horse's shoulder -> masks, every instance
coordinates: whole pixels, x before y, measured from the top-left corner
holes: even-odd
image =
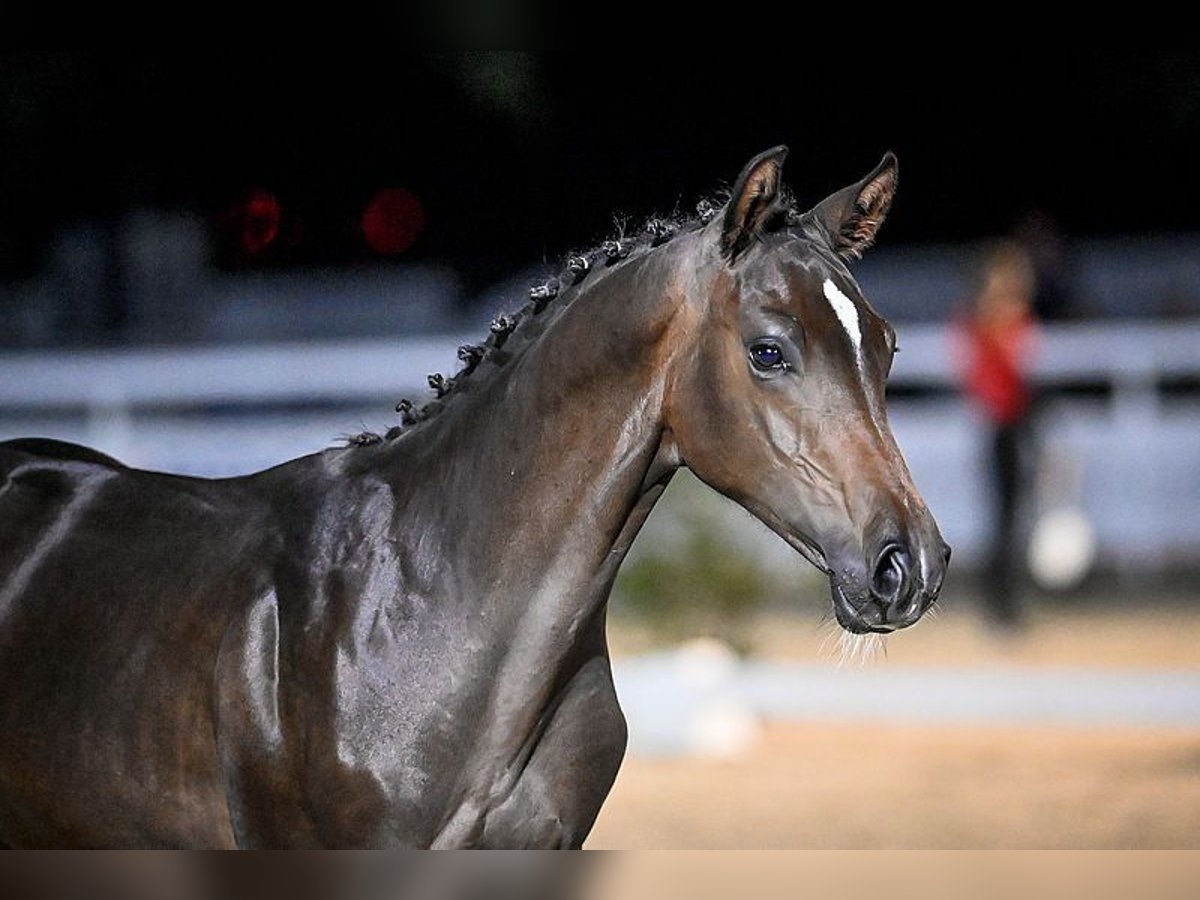
[[[74,443],[46,438],[20,438],[0,442],[0,449],[14,451],[49,460],[83,462],[105,466],[116,469],[126,468],[121,462],[112,457],[93,449]]]

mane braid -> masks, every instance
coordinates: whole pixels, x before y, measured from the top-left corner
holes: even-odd
[[[513,348],[508,342],[521,338],[520,327],[526,320],[542,314],[548,307],[564,305],[582,289],[591,273],[597,269],[616,266],[670,242],[677,236],[702,229],[716,216],[727,201],[726,191],[700,199],[691,215],[650,216],[636,231],[626,231],[622,218],[616,218],[617,233],[590,250],[570,253],[563,260],[558,274],[530,288],[527,302],[515,312],[498,314],[492,321],[484,343],[459,346],[457,355],[463,367],[450,378],[440,373],[430,373],[428,382],[436,398],[420,406],[405,397],[396,404],[395,410],[399,415],[399,424],[389,428],[383,436],[369,431],[343,436],[344,445],[350,447],[370,447],[394,440],[436,415],[455,394],[455,390],[487,359],[523,351],[528,344]],[[786,195],[781,211],[788,225],[798,217],[791,195]]]

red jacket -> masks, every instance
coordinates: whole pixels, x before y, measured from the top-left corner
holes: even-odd
[[[1031,390],[1026,374],[1026,368],[1032,356],[1036,339],[1036,327],[1031,316],[1025,315],[1004,326],[984,325],[974,318],[964,317],[954,325],[954,335],[959,365],[966,393],[994,424],[1003,425],[1015,423],[1027,412],[1031,399]]]

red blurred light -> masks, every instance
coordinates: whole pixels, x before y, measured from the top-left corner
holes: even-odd
[[[398,255],[409,249],[419,236],[425,225],[425,212],[418,198],[405,188],[386,188],[377,192],[367,204],[362,215],[361,227],[366,244],[375,252],[386,255]]]
[[[280,202],[274,194],[264,189],[257,188],[248,192],[234,210],[239,229],[239,238],[242,248],[251,255],[261,254],[278,237],[282,213]]]

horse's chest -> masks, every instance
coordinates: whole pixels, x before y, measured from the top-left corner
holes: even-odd
[[[451,829],[438,837],[440,846],[547,847],[577,847],[584,841],[609,791],[624,754],[626,739],[625,721],[617,703],[606,658],[596,657],[579,669],[540,726],[537,734],[514,761],[521,767],[515,779],[502,772],[494,782],[490,802],[479,809],[474,828]],[[467,825],[468,816],[460,824]]]
[[[394,652],[402,647],[365,641],[351,649],[330,640],[322,649],[333,654],[320,677],[289,685],[285,672],[266,671],[279,655],[264,652],[257,670],[239,656],[240,683],[258,685],[264,696],[247,698],[237,708],[279,709],[274,739],[259,729],[226,759],[244,774],[270,775],[270,794],[282,787],[291,802],[247,809],[246,818],[265,818],[263,835],[249,844],[291,845],[297,833],[317,835],[318,842],[338,846],[390,845],[441,846],[576,846],[581,844],[610,788],[624,751],[625,731],[606,656],[577,657],[566,676],[532,679],[479,677],[480,673],[514,668],[458,660],[450,653],[439,656]],[[300,813],[294,821],[274,821],[288,807]],[[269,634],[246,646],[270,646]]]
[[[506,847],[569,847],[581,844],[611,786],[625,749],[625,726],[614,694],[607,660],[597,657],[582,664],[560,692],[547,699],[522,698],[515,689],[506,697],[462,705],[463,692],[426,704],[418,694],[408,715],[396,706],[387,713],[362,707],[341,726],[342,761],[363,772],[373,772],[389,803],[387,833],[408,835],[404,840],[439,847],[485,846]],[[529,717],[521,727],[512,721],[495,722],[496,706],[524,708]],[[411,820],[414,809],[424,810],[419,823]]]

